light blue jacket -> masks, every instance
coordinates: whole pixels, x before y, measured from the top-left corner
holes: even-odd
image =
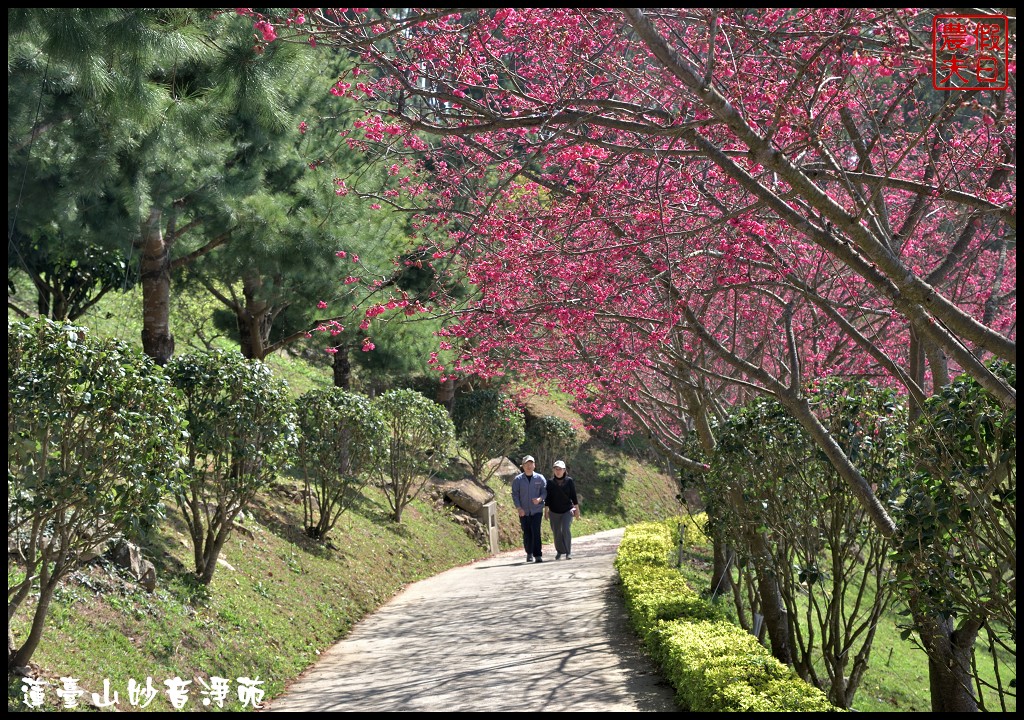
[[[547,479],[541,474],[535,471],[530,479],[522,472],[513,479],[511,488],[513,501],[516,508],[525,510],[527,515],[531,515],[543,512],[547,495]],[[540,498],[541,502],[535,505],[531,502],[535,498]]]

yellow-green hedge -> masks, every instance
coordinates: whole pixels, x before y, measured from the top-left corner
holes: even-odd
[[[678,544],[679,519],[660,523],[649,522],[627,527],[615,561],[631,622],[675,688],[681,706],[687,710],[717,712],[838,711],[820,690],[804,682],[789,668],[778,661],[751,635],[727,620],[718,608],[701,598],[675,569],[668,567],[668,557]],[[686,542],[699,539],[688,534],[698,526],[688,519],[683,523]]]
[[[724,620],[724,616],[719,609],[699,596],[675,569],[642,565],[622,566],[619,571],[630,617],[637,632],[644,639],[657,628],[659,621],[684,618],[691,619]]]
[[[707,516],[704,511],[667,520],[667,524],[670,529],[673,544],[678,544],[680,529],[684,534],[684,545],[689,546],[710,543],[710,538],[703,532],[707,522]]]
[[[665,566],[667,562],[668,554],[674,547],[670,529],[664,522],[645,522],[630,526],[626,531],[619,547],[615,563],[615,567],[621,571],[621,564]]]

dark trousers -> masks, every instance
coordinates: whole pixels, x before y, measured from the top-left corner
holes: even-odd
[[[526,554],[531,556],[538,557],[542,557],[542,548],[541,529],[543,513],[539,512],[533,514],[520,517],[520,521],[522,530],[524,547]]]
[[[571,525],[574,517],[571,510],[565,513],[560,513],[550,512],[550,523],[554,538],[555,549],[557,554],[570,555],[572,538],[571,533]]]

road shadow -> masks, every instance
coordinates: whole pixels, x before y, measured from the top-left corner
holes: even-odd
[[[357,626],[268,709],[286,711],[678,711],[674,696],[630,629],[607,548],[580,542],[572,561],[525,563],[519,553],[508,553],[419,582]]]

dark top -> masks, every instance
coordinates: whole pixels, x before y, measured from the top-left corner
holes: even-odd
[[[560,513],[569,512],[573,506],[579,505],[573,478],[565,474],[561,480],[553,476],[547,481],[547,498],[545,503],[551,512]]]

